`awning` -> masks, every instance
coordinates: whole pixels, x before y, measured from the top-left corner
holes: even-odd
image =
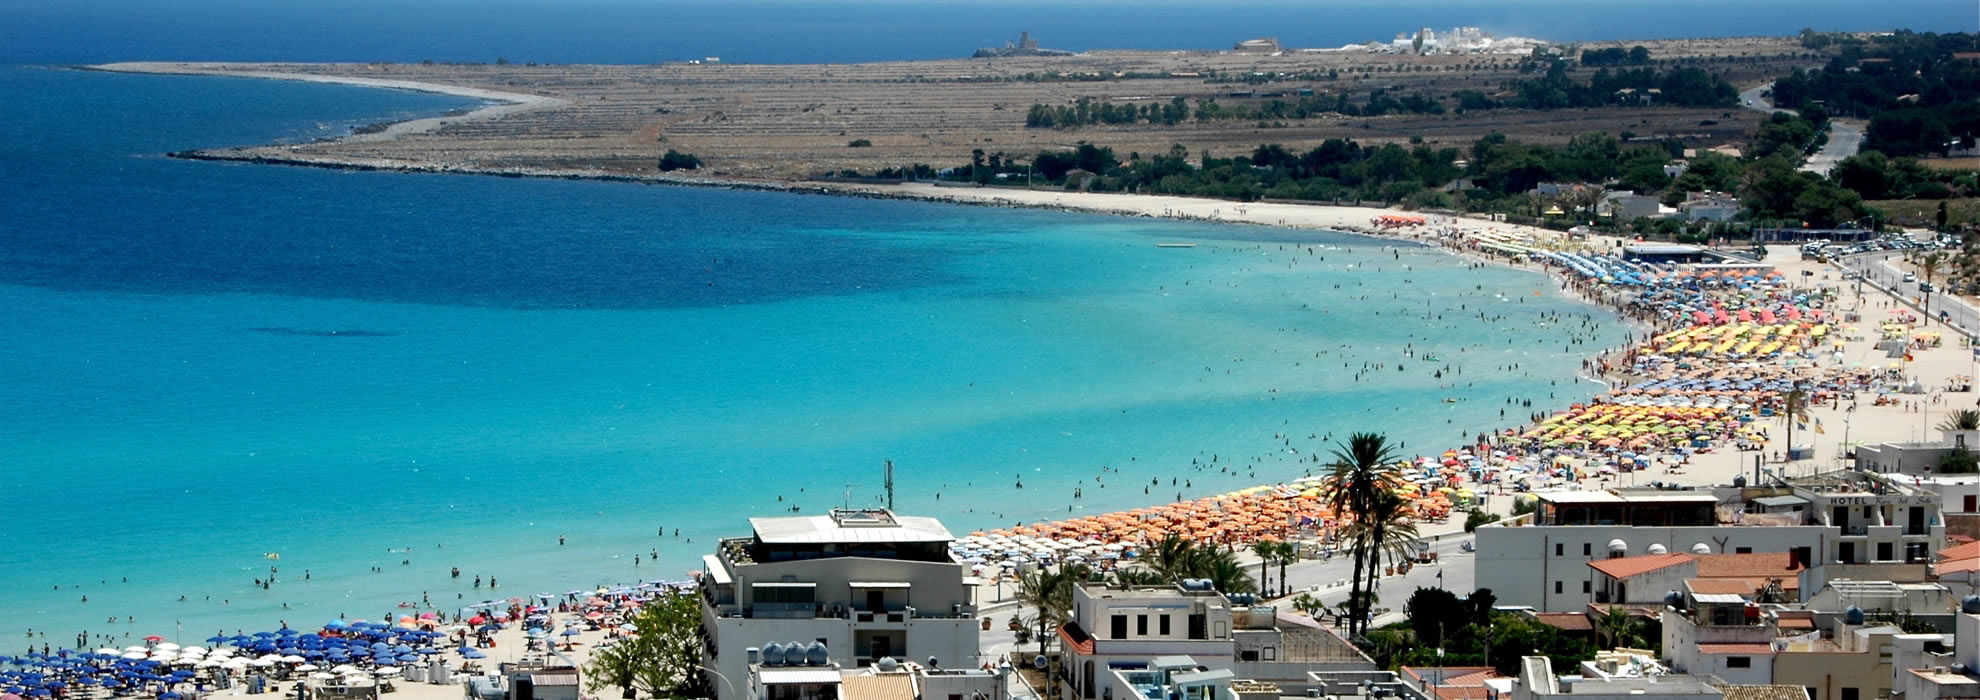
[[[726,567],[715,554],[705,554],[702,558],[705,574],[715,585],[726,585],[731,584],[733,580],[726,569]]]
[[[1811,502],[1802,497],[1790,495],[1767,497],[1755,499],[1755,502],[1763,506],[1770,507],[1782,507],[1798,505],[1807,505]]]
[[[751,584],[753,588],[764,589],[762,588],[779,589],[795,589],[816,588],[816,582],[759,582]]]
[[[907,589],[911,587],[910,582],[868,582],[854,581],[849,583],[849,587],[857,589]]]
[[[757,672],[761,682],[767,685],[792,684],[840,684],[842,680],[839,671],[831,669],[765,669],[759,668]]]

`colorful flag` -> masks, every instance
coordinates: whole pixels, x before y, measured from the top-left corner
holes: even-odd
[[[1818,417],[1814,419],[1814,430],[1819,434],[1826,434],[1822,423],[1821,419]]]

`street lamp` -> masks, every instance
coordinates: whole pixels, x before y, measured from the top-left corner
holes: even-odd
[[[695,668],[704,671],[721,679],[730,692],[730,700],[741,700],[733,683],[722,673],[706,666],[696,664]]]

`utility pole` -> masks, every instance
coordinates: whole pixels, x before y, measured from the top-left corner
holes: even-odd
[[[885,467],[884,484],[887,508],[891,511],[894,507],[894,467],[891,460],[885,460]]]

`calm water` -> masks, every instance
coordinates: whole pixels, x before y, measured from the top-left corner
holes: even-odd
[[[177,161],[155,155],[166,149],[311,138],[356,124],[464,107],[456,98],[335,86],[0,68],[0,207],[0,484],[10,501],[0,539],[0,568],[10,629],[164,632],[349,617],[377,617],[426,591],[436,602],[479,600],[472,575],[499,576],[507,595],[685,573],[718,536],[746,533],[744,517],[879,503],[882,459],[897,462],[899,509],[942,516],[956,531],[1201,495],[1303,475],[1324,434],[1376,428],[1423,450],[1497,423],[1507,397],[1577,396],[1568,359],[1619,338],[1619,328],[1543,316],[1588,313],[1530,273],[1478,270],[1424,249],[1327,234],[913,203],[597,183],[361,173]],[[1458,369],[1440,380],[1406,346]],[[284,580],[269,591],[251,585],[274,563]],[[1155,241],[1199,241],[1196,249],[1156,249]],[[106,629],[108,614],[138,618]]]

